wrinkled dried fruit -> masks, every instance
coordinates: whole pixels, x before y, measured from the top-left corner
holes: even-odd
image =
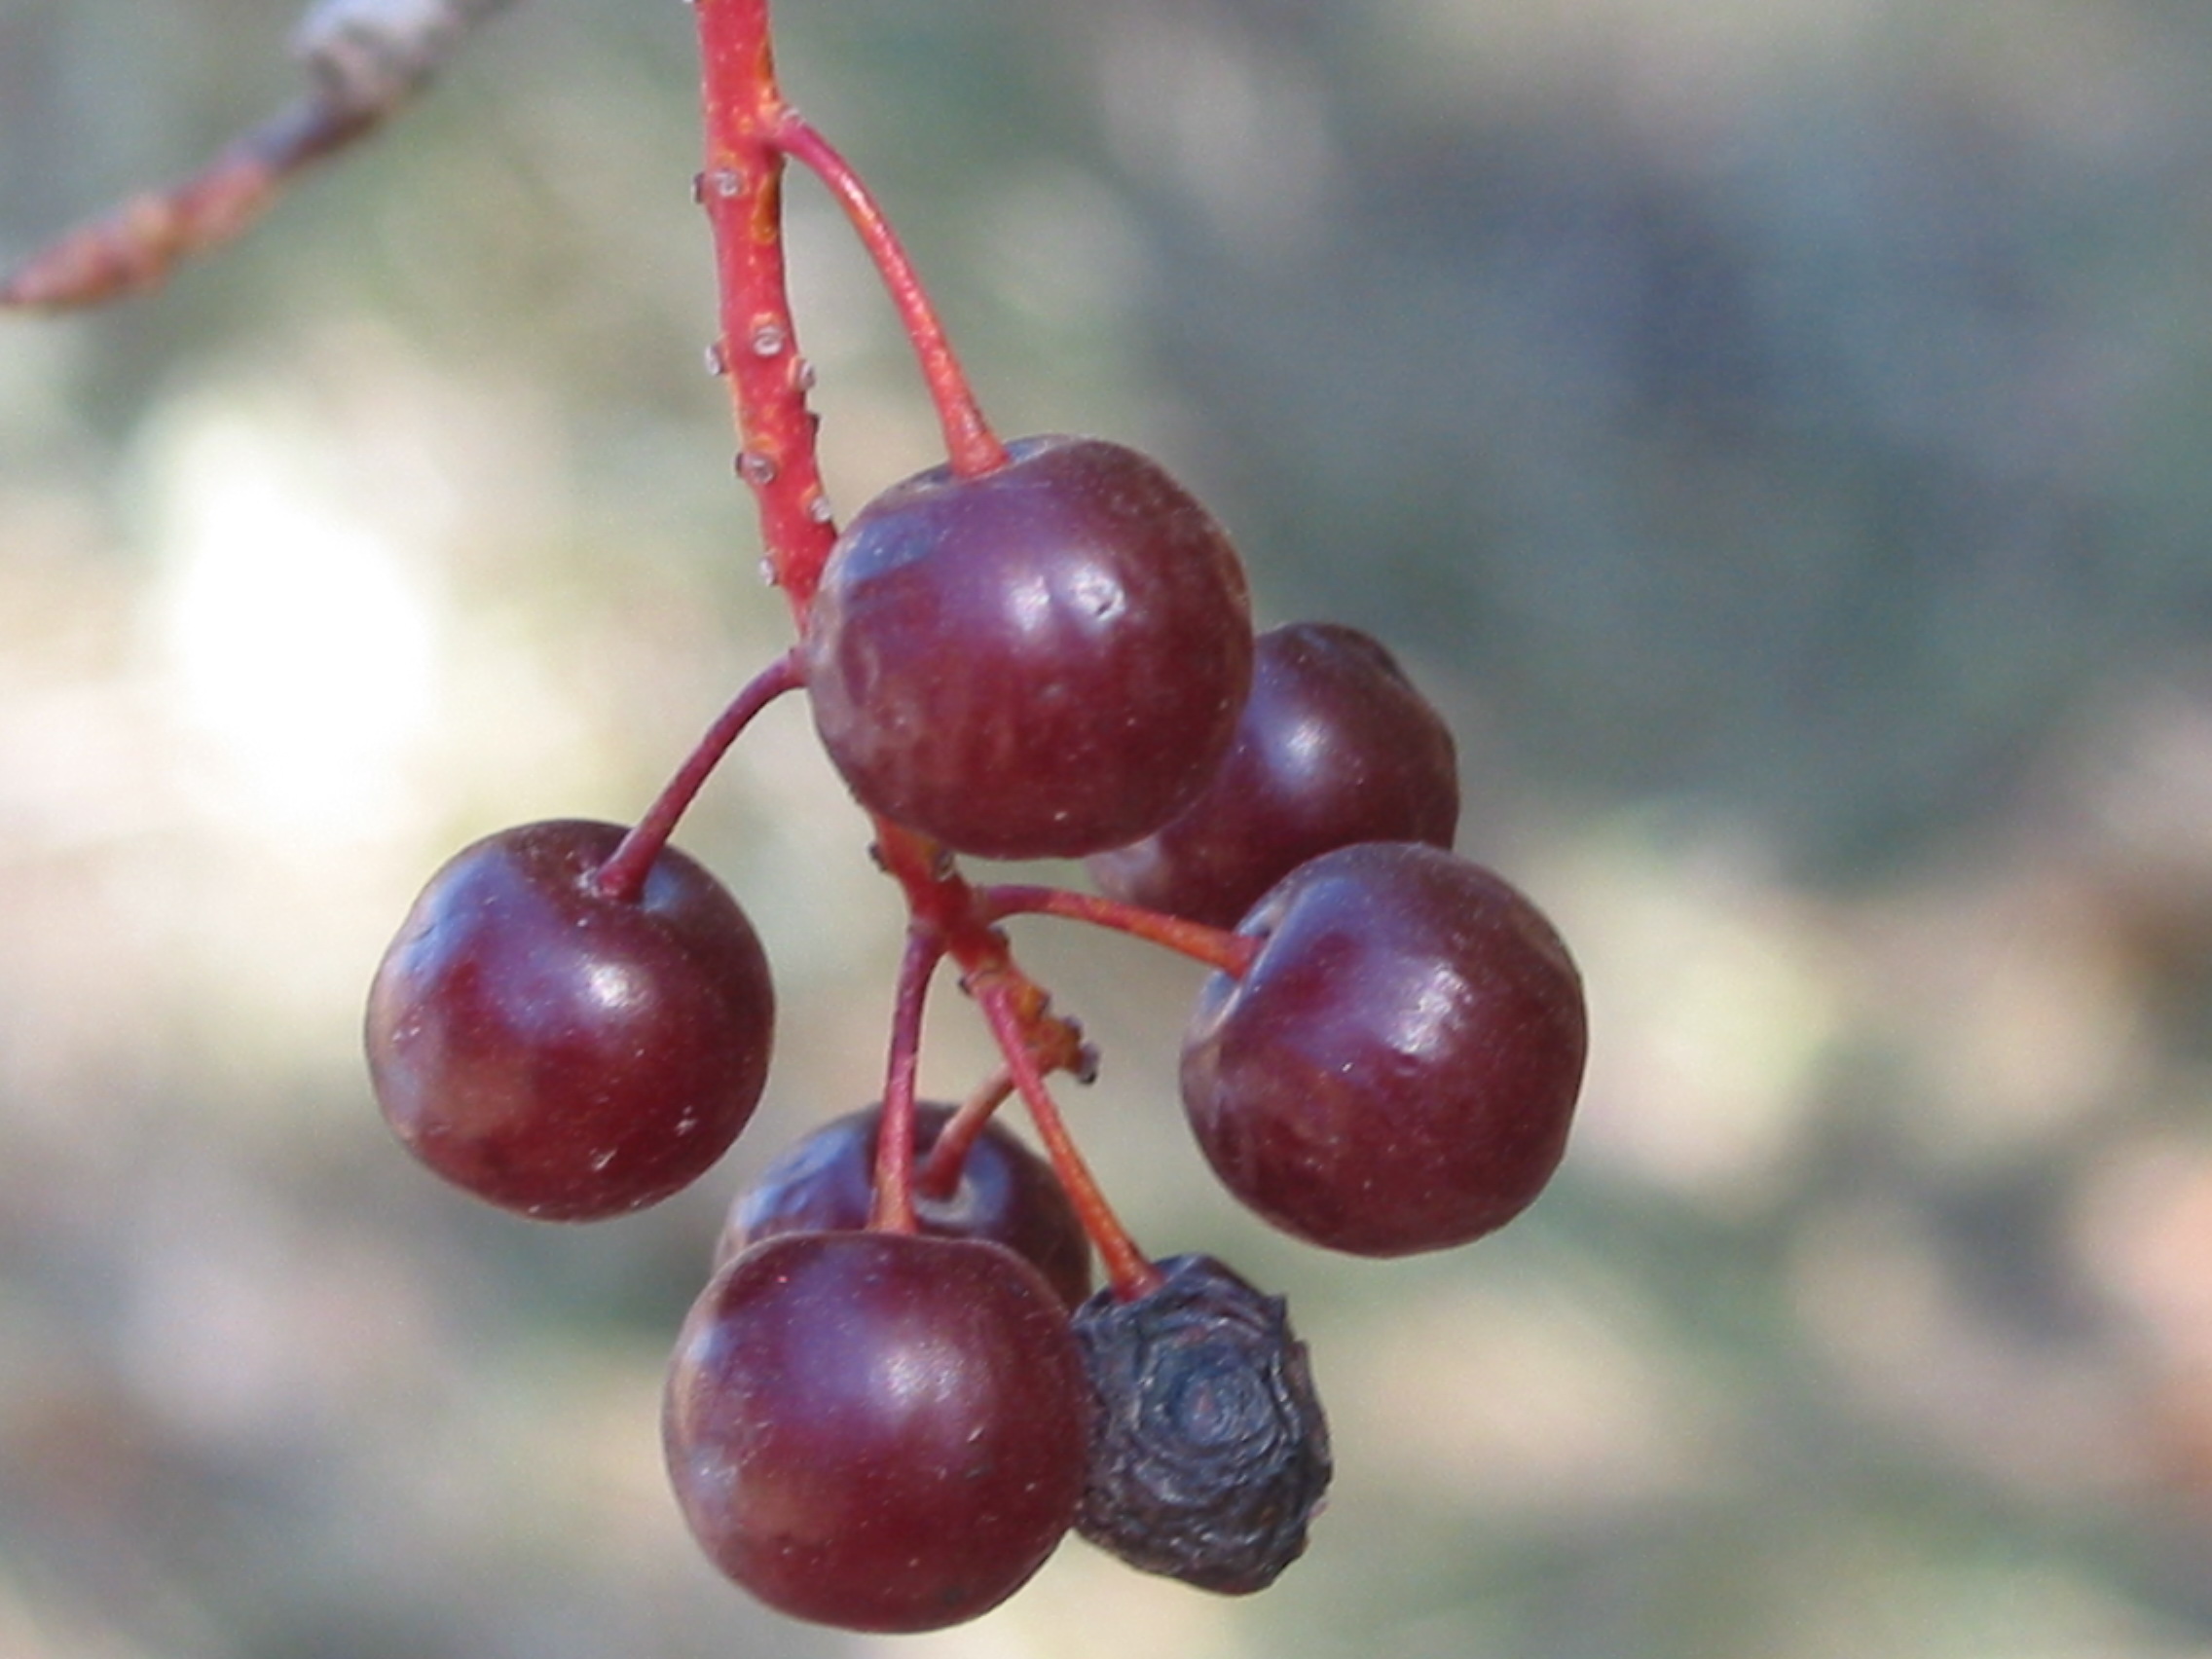
[[[1332,1470],[1326,1421],[1311,1381],[1306,1347],[1290,1330],[1282,1298],[1264,1296],[1212,1257],[1186,1254],[1159,1263],[1165,1281],[1147,1296],[1124,1302],[1102,1290],[1079,1309],[1073,1323],[1095,1400],[1088,1472],[1076,1530],[1134,1567],[1228,1595],[1265,1589],[1306,1549],[1309,1523],[1321,1504]]]

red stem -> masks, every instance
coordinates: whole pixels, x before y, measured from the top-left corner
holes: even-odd
[[[939,316],[895,230],[859,174],[820,131],[787,106],[772,137],[780,149],[817,174],[835,196],[876,266],[911,342],[940,419],[952,471],[963,477],[976,477],[1007,464],[1009,454],[986,421]]]
[[[981,1008],[1058,1178],[1100,1257],[1116,1295],[1126,1302],[1148,1293],[1162,1283],[1161,1273],[1135,1245],[1090,1173],[1049,1092],[1029,1045],[1022,1014],[1016,1004],[1017,987],[994,976],[970,986]]]
[[[943,953],[940,940],[918,927],[909,933],[899,971],[890,1036],[890,1055],[878,1132],[870,1227],[879,1231],[911,1233],[917,1230],[913,1201],[916,1124],[916,1083],[922,1016],[929,981]]]
[[[836,535],[816,454],[813,418],[805,402],[809,372],[797,353],[783,259],[781,199],[783,159],[772,136],[788,114],[774,75],[766,0],[696,0],[702,64],[705,166],[695,184],[712,228],[717,261],[720,330],[714,358],[727,373],[740,443],[739,471],[756,496],[768,566],[801,626]]]
[[[594,884],[606,898],[634,903],[642,893],[650,867],[712,771],[744,729],[768,703],[804,682],[800,654],[794,646],[754,678],[709,729],[636,826],[632,828],[594,875]]]
[[[915,1190],[919,1195],[941,1201],[950,1198],[957,1187],[970,1150],[1001,1104],[1015,1088],[1010,1073],[1003,1067],[970,1096],[944,1124],[915,1177]]]
[[[727,374],[741,448],[739,470],[756,495],[768,564],[800,631],[836,535],[816,455],[814,417],[805,402],[808,375],[797,350],[783,260],[780,142],[803,126],[786,105],[775,79],[767,0],[695,0],[702,60],[706,166],[696,184],[714,235],[721,331],[713,357]],[[933,842],[878,818],[875,837],[886,867],[900,880],[916,919],[934,922],[964,970],[1006,961],[1003,940],[992,945],[987,928],[968,914],[969,893]]]
[[[1261,940],[1111,899],[1049,886],[992,885],[977,890],[976,899],[981,914],[992,922],[1014,914],[1042,914],[1081,921],[1131,935],[1192,958],[1235,977],[1241,977],[1261,950]]]

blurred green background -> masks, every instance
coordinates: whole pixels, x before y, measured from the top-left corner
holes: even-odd
[[[375,957],[427,870],[468,836],[539,815],[632,815],[730,691],[785,640],[702,351],[713,316],[684,9],[531,0],[493,23],[402,125],[300,189],[240,248],[94,316],[0,324],[0,1659],[546,1659],[745,1654],[1410,1659],[2176,1659],[2212,1654],[2212,9],[2183,0],[859,0],[784,8],[787,90],[866,172],[907,237],[1004,430],[1089,429],[1151,447],[1209,499],[1243,543],[1266,621],[1333,614],[1390,640],[1454,719],[1469,790],[1462,842],[1553,910],[1589,977],[1594,1068],[1567,1172],[1524,1222],[1468,1251],[1393,1265],[1334,1260],[1277,1239],[1209,1188],[1173,1101],[1174,1048],[1196,976],[1129,944],[1030,923],[1018,945],[1106,1051],[1071,1120],[1151,1249],[1214,1249],[1291,1300],[1333,1414],[1341,1476],[1307,1561],[1248,1603],[1141,1578],[1072,1541],[1021,1597],[966,1630],[882,1641],[788,1625],[715,1577],[682,1532],[658,1461],[659,1370],[730,1193],[789,1137],[874,1092],[900,915],[796,708],[749,734],[683,835],[754,910],[780,973],[782,1046],[756,1125],[703,1188],[639,1219],[570,1231],[485,1214],[415,1170],[378,1123],[357,1060],[358,1004]],[[200,158],[294,92],[288,0],[0,0],[0,260]],[[846,507],[933,459],[934,429],[888,311],[822,196],[793,188],[793,274],[833,493]],[[947,994],[933,1016],[924,1087],[958,1093],[986,1063],[970,1012]]]

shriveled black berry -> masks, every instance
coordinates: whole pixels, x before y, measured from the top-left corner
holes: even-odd
[[[1320,1506],[1332,1470],[1326,1421],[1311,1381],[1306,1346],[1291,1333],[1282,1298],[1264,1296],[1209,1255],[1182,1255],[1158,1263],[1165,1281],[1152,1293],[1127,1302],[1103,1289],[1078,1309],[1073,1324],[1095,1401],[1088,1471],[1076,1525],[1082,1535],[1134,1567],[1225,1594],[1245,1594],[1264,1588],[1306,1550],[1309,1522]]]

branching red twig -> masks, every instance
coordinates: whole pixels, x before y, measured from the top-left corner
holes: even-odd
[[[812,378],[798,350],[784,275],[781,192],[786,157],[799,160],[830,188],[873,259],[919,358],[955,471],[972,477],[1006,463],[1006,450],[984,418],[935,312],[890,223],[848,162],[784,101],[774,72],[766,0],[695,0],[703,69],[705,162],[694,188],[713,228],[720,305],[714,361],[728,377],[739,444],[738,470],[756,498],[768,564],[801,632],[835,537],[806,396]],[[997,918],[1026,912],[1070,915],[1150,938],[1235,974],[1249,956],[1231,936],[1051,889],[972,887],[936,842],[880,818],[874,823],[879,860],[903,891],[912,921],[893,1022],[876,1225],[912,1228],[912,1106],[923,997],[938,961],[953,958],[1006,1055],[1006,1071],[964,1111],[924,1180],[957,1179],[959,1154],[1008,1092],[1020,1092],[1120,1294],[1134,1295],[1158,1279],[1092,1182],[1043,1084],[1051,1070],[1088,1077],[1091,1060],[1078,1028],[1016,965]],[[201,172],[68,232],[0,282],[0,307],[55,310],[90,306],[158,286],[185,260],[233,240],[269,208],[299,171],[363,138],[407,103],[477,24],[512,0],[317,0],[301,22],[294,44],[313,82],[310,93],[230,144]],[[599,873],[609,892],[637,892],[675,822],[737,733],[768,701],[803,682],[802,656],[794,647],[740,693]]]
[[[512,0],[320,0],[302,20],[293,45],[313,82],[311,92],[231,143],[206,166],[178,185],[135,197],[111,212],[68,231],[0,280],[0,309],[62,310],[89,307],[157,287],[186,259],[229,243],[259,218],[302,169],[359,141],[406,103],[478,22]]]
[[[755,493],[769,565],[801,632],[835,538],[821,486],[812,417],[787,293],[782,244],[781,197],[784,157],[797,156],[830,184],[872,254],[921,357],[956,469],[979,473],[1003,462],[1005,452],[983,419],[899,243],[849,165],[789,108],[775,78],[766,0],[696,0],[704,77],[705,166],[697,189],[714,233],[721,315],[715,359],[728,373],[741,450],[738,468]],[[1092,1180],[1044,1084],[1048,1070],[1088,1075],[1092,1061],[1076,1023],[1051,1012],[1049,996],[1018,968],[995,915],[1026,906],[1005,889],[998,908],[963,877],[946,850],[901,825],[874,820],[878,861],[903,890],[911,919],[909,960],[903,969],[887,1094],[910,1093],[919,1034],[916,949],[952,958],[986,1018],[1054,1166],[1121,1295],[1137,1295],[1159,1280]],[[878,1197],[878,1217],[889,1226],[911,1211],[910,1141],[879,1158],[879,1177],[908,1190]],[[971,1134],[1004,1091],[969,1118]],[[895,1135],[888,1097],[883,1135]]]

